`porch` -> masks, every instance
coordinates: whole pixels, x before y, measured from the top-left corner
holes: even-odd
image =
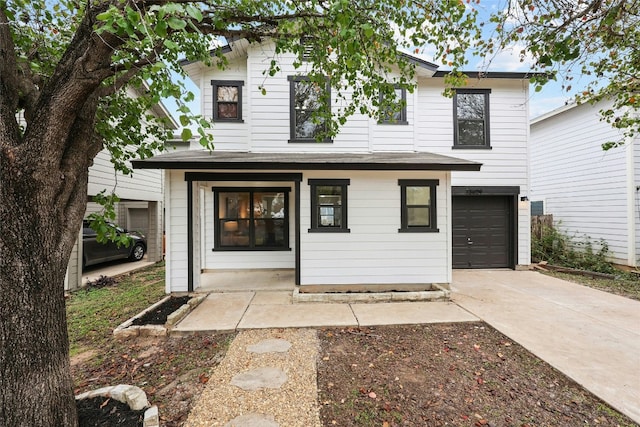
[[[203,293],[216,292],[271,291],[288,291],[292,293],[295,288],[295,269],[261,269],[239,270],[228,270],[205,270],[201,275],[200,286],[194,291]]]

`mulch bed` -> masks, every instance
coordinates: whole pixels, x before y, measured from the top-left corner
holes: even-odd
[[[79,420],[79,427],[142,427],[143,423],[145,410],[131,410],[127,404],[118,401],[114,399],[102,397],[97,397],[89,399],[84,399],[77,401],[78,414]]]
[[[132,325],[145,325],[149,324],[158,325],[163,325],[166,323],[167,317],[183,305],[187,303],[191,298],[190,296],[185,296],[181,297],[171,297],[166,301],[154,309],[147,312],[142,316],[133,320]]]
[[[322,421],[325,426],[462,426],[513,426],[517,427],[594,425],[603,426],[637,426],[634,422],[621,414],[499,332],[483,323],[459,323],[393,327],[326,329],[320,331],[321,349],[318,376]]]

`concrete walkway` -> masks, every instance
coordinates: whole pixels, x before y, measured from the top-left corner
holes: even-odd
[[[452,301],[464,308],[523,346],[626,415],[640,424],[640,302],[532,272],[506,271],[480,271],[463,270],[453,272]]]
[[[212,293],[172,330],[172,333],[181,333],[227,331],[239,329],[283,328],[294,327],[359,326],[477,321],[477,318],[455,304],[448,302],[406,302],[369,304],[363,303],[292,303],[292,291],[246,291],[244,292]]]

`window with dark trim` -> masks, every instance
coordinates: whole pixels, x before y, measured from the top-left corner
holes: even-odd
[[[242,121],[242,91],[243,81],[234,81],[212,80],[211,83],[213,87],[213,121]]]
[[[213,188],[214,194],[215,237],[214,250],[289,250],[289,219],[288,206],[289,188],[231,188]]]
[[[300,59],[302,61],[310,61],[311,59],[313,48],[313,38],[310,36],[302,36],[300,39],[301,50]]]
[[[316,115],[323,102],[322,97],[327,96],[327,101],[330,105],[330,86],[327,78],[326,85],[324,89],[317,83],[304,76],[289,76],[288,79],[290,83],[290,142],[317,142],[317,138],[327,131],[327,127],[323,118]],[[331,142],[329,138],[324,138],[322,142]]]
[[[489,108],[489,89],[456,89],[453,100],[454,120],[454,148],[490,148],[490,138],[489,125],[490,121]]]
[[[347,187],[350,183],[350,179],[309,179],[308,182],[311,188],[311,227],[308,232],[349,232],[347,221]]]
[[[436,187],[439,183],[439,180],[399,180],[398,183],[401,188],[401,225],[400,232],[438,232],[437,224],[436,199]]]
[[[395,107],[389,106],[386,108],[381,107],[379,124],[408,124],[407,116],[406,93],[406,89],[398,87],[394,88],[396,103]],[[380,101],[382,104],[382,93],[380,96]]]

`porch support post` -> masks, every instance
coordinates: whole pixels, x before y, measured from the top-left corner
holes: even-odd
[[[300,240],[301,235],[300,230],[300,208],[301,204],[300,197],[300,180],[294,181],[295,209],[295,282],[296,286],[299,286],[301,282],[301,259],[300,261],[301,253],[301,244]]]
[[[193,254],[193,181],[187,179],[187,262],[188,272],[187,278],[188,292],[193,292],[194,285],[193,268],[194,263]]]

